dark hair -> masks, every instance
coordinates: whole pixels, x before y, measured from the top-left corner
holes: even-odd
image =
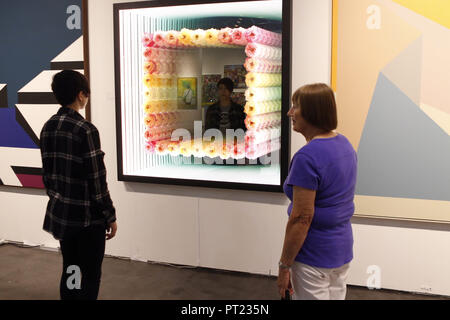
[[[294,105],[300,106],[301,110],[301,116],[310,124],[322,130],[331,131],[337,128],[337,114],[336,103],[333,90],[328,85],[321,83],[317,83],[315,84],[305,85],[296,90],[292,97],[292,101]]]
[[[228,91],[233,92],[234,86],[234,85],[233,81],[229,78],[223,78],[217,83],[217,87],[218,87],[222,84],[223,85],[227,88]]]
[[[67,106],[73,103],[76,99],[79,93],[82,92],[88,96],[90,93],[90,89],[88,81],[84,75],[76,71],[70,70],[64,70],[54,75],[51,87],[57,102],[63,106]]]

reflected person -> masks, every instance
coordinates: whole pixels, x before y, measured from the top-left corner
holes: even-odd
[[[242,129],[245,133],[246,129],[245,121],[246,115],[244,111],[244,107],[234,102],[231,97],[234,87],[233,81],[229,78],[223,78],[217,83],[218,93],[218,102],[208,107],[205,118],[205,131],[214,128],[220,130],[224,138],[226,137],[226,129],[231,129],[235,130]]]

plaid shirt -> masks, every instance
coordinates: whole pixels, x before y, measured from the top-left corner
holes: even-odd
[[[40,145],[43,168],[43,181],[49,197],[43,228],[57,239],[60,240],[71,231],[92,225],[107,225],[116,220],[115,210],[109,194],[106,179],[106,171],[103,159],[105,153],[101,150],[99,133],[95,126],[86,120],[75,110],[62,106],[57,113],[48,120],[41,131],[40,140]]]

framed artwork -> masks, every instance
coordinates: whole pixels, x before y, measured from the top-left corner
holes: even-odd
[[[235,88],[246,88],[246,83],[245,81],[247,72],[243,65],[225,65],[224,68],[224,77],[230,78],[233,82]]]
[[[338,130],[348,137],[358,154],[358,178],[355,197],[356,215],[368,217],[439,222],[450,222],[450,96],[448,92],[448,76],[450,72],[450,23],[448,17],[450,6],[449,1],[363,0],[334,0],[333,5],[333,53],[332,84],[336,93],[340,124]]]
[[[291,0],[211,1],[201,0],[177,1],[171,0],[114,4],[116,100],[118,174],[119,180],[141,182],[280,192],[288,171],[290,130],[286,115],[290,102]],[[216,88],[218,80],[227,75],[235,79],[238,89],[234,97],[246,108],[221,114],[220,126],[203,131],[206,108],[216,102]]]
[[[42,165],[39,146],[40,132],[44,124],[59,108],[50,87],[53,75],[64,69],[75,69],[88,76],[87,0],[42,0],[36,1],[19,0],[10,2],[0,2],[0,21],[5,25],[17,27],[20,20],[20,27],[0,28],[0,37],[3,41],[0,55],[0,185],[19,187],[44,188],[41,171]],[[89,104],[83,115],[89,118]]]
[[[202,105],[203,107],[211,105],[217,102],[217,84],[223,76],[220,74],[215,74],[213,75],[203,75],[202,78]]]
[[[181,110],[197,110],[197,78],[192,77],[190,78],[177,78],[177,87],[178,109]]]

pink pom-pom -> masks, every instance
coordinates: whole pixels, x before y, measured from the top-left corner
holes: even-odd
[[[251,26],[253,27],[248,28],[245,33],[245,36],[248,42],[263,44],[265,45],[272,46],[280,47],[282,42],[282,38],[281,34],[270,31],[255,26]]]
[[[158,47],[164,47],[166,45],[165,42],[165,33],[163,32],[156,32],[154,35],[153,39],[155,43]]]
[[[232,42],[235,44],[244,46],[247,45],[248,42],[245,36],[245,29],[243,28],[237,28],[232,31]]]
[[[142,43],[144,46],[145,47],[152,47],[154,44],[153,38],[153,34],[148,33],[150,34],[145,34],[142,39]]]
[[[232,40],[231,32],[232,34],[232,29],[230,28],[224,28],[219,31],[218,38],[221,43],[227,44],[231,44],[233,39]]]
[[[255,54],[257,49],[256,45],[252,43],[248,43],[248,45],[246,47],[245,52],[248,57],[253,57]]]

